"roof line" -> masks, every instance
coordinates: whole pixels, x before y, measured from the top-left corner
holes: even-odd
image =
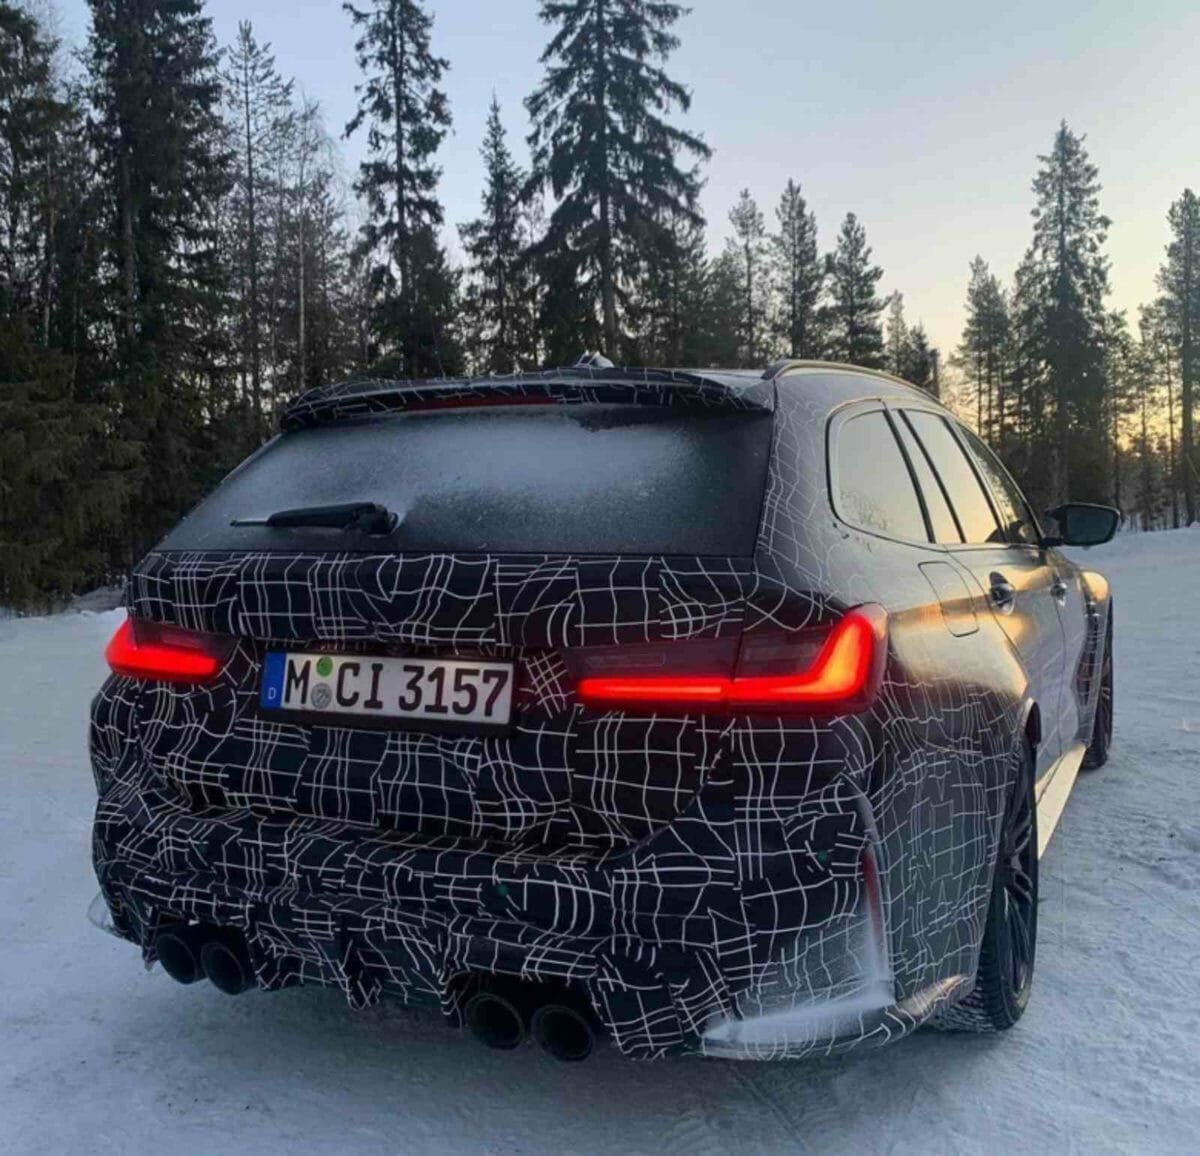
[[[848,372],[876,377],[917,392],[925,396],[930,396],[925,390],[895,375],[883,370],[846,363],[808,359],[782,359],[771,364],[763,373],[763,379],[774,381],[791,373],[829,371]]]

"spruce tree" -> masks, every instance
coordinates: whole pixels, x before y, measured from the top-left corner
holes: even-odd
[[[57,92],[51,75],[55,43],[46,37],[33,17],[4,0],[0,0],[0,316],[22,316],[39,334],[44,344],[47,340],[56,287],[54,256],[57,221],[61,208],[61,168],[63,164],[64,136],[73,111]]]
[[[869,368],[883,368],[885,358],[880,317],[887,303],[877,295],[877,286],[883,274],[882,268],[871,263],[872,252],[866,241],[865,230],[853,212],[847,214],[840,231],[835,251],[826,258],[830,301],[825,311],[829,353],[836,360]]]
[[[962,340],[954,360],[955,365],[968,376],[975,394],[975,423],[979,433],[1004,452],[1008,422],[1007,376],[1009,372],[1011,333],[1008,302],[1003,288],[982,257],[976,256],[971,263],[966,306],[967,315]]]
[[[261,426],[263,414],[261,348],[264,310],[262,277],[263,265],[264,202],[268,195],[272,167],[267,158],[280,149],[290,124],[292,82],[279,75],[269,44],[258,44],[250,21],[240,21],[237,38],[228,54],[225,78],[237,149],[235,213],[238,221],[239,247],[236,264],[243,275],[238,286],[243,373],[249,372],[250,396],[256,421]]]
[[[383,355],[387,367],[409,377],[453,372],[452,314],[456,285],[436,236],[444,215],[436,193],[441,171],[433,159],[452,122],[441,80],[450,63],[431,51],[433,18],[417,0],[375,0],[365,9],[346,2],[343,6],[360,32],[355,47],[357,62],[366,79],[358,88],[359,108],[345,128],[347,138],[366,124],[369,159],[363,162],[354,189],[365,199],[367,216],[360,235],[364,261],[374,302],[373,329],[376,353]]]
[[[819,359],[824,349],[817,314],[825,279],[825,267],[818,250],[816,215],[809,211],[798,184],[789,179],[776,210],[779,231],[770,237],[773,288],[778,305],[774,335],[781,349],[793,358]]]
[[[691,104],[689,92],[666,74],[663,65],[680,42],[671,30],[687,9],[661,0],[541,0],[540,17],[555,30],[540,60],[547,66],[544,80],[525,103],[533,121],[531,184],[550,189],[556,203],[545,234],[536,247],[547,283],[548,302],[561,347],[573,323],[575,350],[598,346],[614,356],[621,345],[622,314],[629,310],[631,290],[641,282],[647,253],[661,254],[670,246],[670,221],[674,216],[699,224],[696,170],[681,167],[680,157],[706,158],[710,151],[700,138],[673,125],[666,117],[677,108],[685,113]]]
[[[766,233],[763,215],[748,189],[743,189],[736,204],[728,216],[734,233],[727,241],[726,251],[738,267],[740,290],[737,313],[738,355],[740,363],[745,366],[764,364],[768,357],[765,345],[769,284],[766,263]]]
[[[939,350],[931,344],[923,325],[919,322],[909,329],[904,370],[901,376],[906,380],[930,393],[935,397],[940,397],[939,364]]]
[[[1171,207],[1168,219],[1171,232],[1166,258],[1158,276],[1163,320],[1169,327],[1181,372],[1181,425],[1179,445],[1179,469],[1186,523],[1191,524],[1198,519],[1197,493],[1200,488],[1200,456],[1196,454],[1194,420],[1196,380],[1200,367],[1200,200],[1189,187]]]
[[[888,298],[886,326],[885,365],[888,371],[898,376],[905,377],[910,358],[910,335],[904,312],[903,294],[897,290]]]
[[[86,462],[104,448],[104,411],[100,405],[78,403],[72,391],[72,361],[65,356],[36,347],[23,321],[0,318],[0,607],[43,608],[103,576],[105,560],[100,549],[109,496],[103,486],[94,486]]]
[[[91,0],[92,29],[87,52],[94,116],[93,143],[98,183],[99,240],[106,257],[105,303],[115,328],[115,341],[106,372],[114,390],[115,436],[139,448],[124,536],[115,553],[128,564],[195,500],[209,476],[223,469],[202,429],[207,405],[221,393],[219,380],[228,354],[225,347],[227,294],[218,244],[218,208],[230,185],[230,157],[219,112],[221,93],[217,50],[200,0]]]
[[[707,308],[704,315],[704,347],[706,355],[699,364],[721,367],[736,367],[741,362],[744,336],[741,320],[744,307],[745,287],[744,272],[738,256],[728,245],[724,252],[711,263],[707,280],[706,294]]]
[[[493,94],[481,154],[485,168],[485,186],[482,198],[482,216],[458,228],[469,263],[463,313],[477,329],[476,363],[481,372],[508,373],[531,364],[527,316],[522,308],[530,268],[522,260],[524,241],[522,230],[522,191],[528,178],[511,157],[497,99]]]
[[[646,270],[639,303],[643,320],[639,330],[641,340],[636,359],[644,364],[684,367],[711,364],[711,351],[707,333],[711,327],[709,283],[709,265],[704,227],[693,222],[678,218],[671,222],[669,243],[663,252],[653,255]]]
[[[1110,490],[1103,444],[1105,298],[1108,288],[1108,263],[1102,252],[1109,221],[1100,210],[1098,173],[1084,149],[1084,138],[1073,133],[1063,121],[1056,134],[1051,152],[1039,158],[1042,166],[1034,180],[1034,236],[1023,265],[1019,296],[1021,336],[1032,376],[1026,387],[1042,394],[1035,404],[1052,422],[1050,502],[1068,498],[1104,500]]]

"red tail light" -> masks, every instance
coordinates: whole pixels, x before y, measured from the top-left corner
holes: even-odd
[[[135,678],[182,683],[204,683],[214,679],[233,646],[231,639],[130,618],[122,623],[107,646],[105,653],[106,660],[114,673]]]
[[[886,614],[877,606],[862,606],[848,613],[817,642],[749,641],[743,645],[735,676],[650,674],[586,676],[578,680],[577,695],[586,705],[611,708],[626,705],[689,705],[725,708],[732,710],[819,713],[846,713],[867,708],[877,691],[886,655]]]

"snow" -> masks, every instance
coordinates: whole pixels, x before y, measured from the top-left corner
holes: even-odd
[[[88,861],[93,790],[85,752],[87,703],[103,676],[102,647],[120,620],[119,611],[0,621],[0,880],[0,1151],[121,1153],[165,1142],[174,1152],[682,1152],[1196,1152],[1200,1147],[1200,624],[1196,610],[1199,528],[1127,537],[1079,556],[1111,578],[1117,602],[1117,739],[1107,768],[1081,774],[1043,864],[1038,975],[1030,1010],[1014,1032],[989,1038],[922,1032],[890,1048],[819,1062],[755,1064],[689,1059],[634,1065],[607,1048],[583,1065],[560,1065],[531,1048],[515,1053],[490,1052],[428,1015],[395,1010],[352,1014],[336,991],[301,989],[229,999],[203,983],[185,989],[140,967],[135,948],[95,931],[84,915],[96,888]]]

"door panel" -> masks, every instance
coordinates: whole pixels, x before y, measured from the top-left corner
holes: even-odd
[[[1037,544],[1038,531],[1021,498],[1018,510],[1007,491],[995,493],[987,477],[991,470],[1004,472],[986,448],[968,449],[969,441],[961,441],[946,416],[936,411],[905,407],[904,418],[909,431],[922,448],[950,504],[963,542],[943,542],[974,581],[977,613],[996,622],[1018,656],[1029,683],[1029,693],[1040,709],[1043,736],[1037,752],[1038,778],[1042,781],[1063,751],[1060,723],[1064,676],[1064,634],[1053,589],[1059,576]]]
[[[1008,546],[962,548],[955,556],[972,573],[990,613],[1018,653],[1030,683],[1030,694],[1039,707],[1043,734],[1037,757],[1039,789],[1045,784],[1041,781],[1063,751],[1060,701],[1064,679],[1064,633],[1052,587],[1058,577],[1054,568],[1046,563],[1037,547]]]
[[[1082,701],[1078,692],[1080,663],[1096,657],[1087,653],[1090,633],[1096,630],[1092,620],[1093,608],[1082,581],[1080,570],[1053,549],[1049,554],[1049,562],[1055,572],[1054,595],[1056,606],[1064,633],[1064,674],[1060,699],[1060,712],[1064,749],[1073,741],[1088,741],[1092,703]]]

